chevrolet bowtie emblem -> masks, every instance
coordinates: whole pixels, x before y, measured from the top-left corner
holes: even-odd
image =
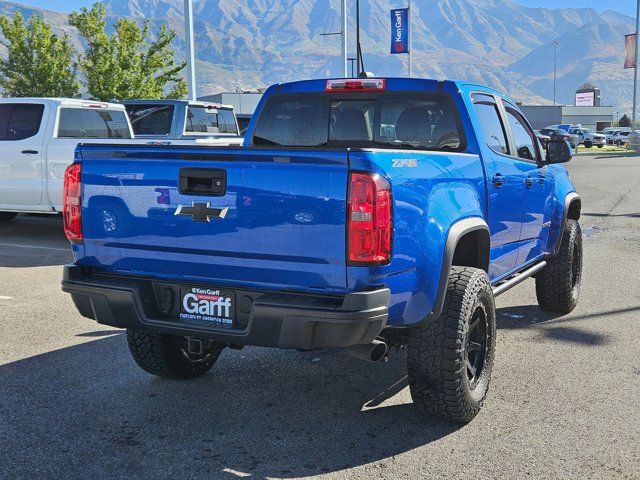
[[[226,207],[222,209],[218,208],[212,208],[209,202],[205,203],[199,203],[193,202],[191,206],[179,205],[174,215],[177,216],[183,215],[184,216],[191,216],[193,221],[202,222],[210,222],[212,218],[224,219],[228,213],[229,207]]]

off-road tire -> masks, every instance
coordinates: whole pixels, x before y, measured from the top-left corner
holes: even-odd
[[[7,221],[11,220],[17,216],[17,213],[11,212],[0,212],[0,222]]]
[[[591,148],[593,147],[593,143],[590,141],[586,141],[585,140],[584,145],[587,148]]]
[[[214,365],[224,347],[223,345],[216,345],[214,349],[197,360],[191,359],[183,349],[183,337],[153,333],[139,330],[127,329],[127,339],[130,352],[138,366],[148,373],[164,378],[175,379],[194,379],[202,376]]]
[[[489,386],[495,352],[496,318],[494,297],[486,271],[474,268],[453,266],[450,272],[443,311],[438,318],[408,332],[408,374],[410,389],[414,404],[419,410],[433,416],[464,423],[471,421],[479,412],[485,400]],[[471,377],[467,362],[472,335],[477,332],[476,320],[483,323],[485,343],[481,352],[482,364],[475,377]],[[475,316],[482,311],[481,318]],[[471,329],[472,321],[475,328]]]
[[[561,313],[569,313],[576,307],[579,298],[582,273],[582,236],[579,223],[575,220],[567,220],[564,230],[560,248],[556,256],[547,261],[545,268],[536,275],[536,294],[539,306],[544,310]]]

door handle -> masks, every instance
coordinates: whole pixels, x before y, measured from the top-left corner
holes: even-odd
[[[39,153],[37,150],[24,150],[20,153],[24,154],[29,155],[35,155]]]
[[[526,178],[524,182],[525,182],[525,186],[528,188],[532,188],[534,184],[534,182],[533,178],[529,177],[527,178]]]
[[[493,186],[496,188],[499,188],[503,186],[505,181],[503,176],[499,173],[497,173],[492,179]]]

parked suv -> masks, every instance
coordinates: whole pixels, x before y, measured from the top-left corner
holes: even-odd
[[[569,129],[569,133],[573,135],[577,135],[579,138],[579,143],[584,145],[586,148],[590,148],[594,146],[601,148],[606,144],[606,136],[602,134],[596,133],[594,130],[586,128],[575,128],[573,127]]]
[[[576,148],[579,142],[578,137],[574,135],[569,134],[567,131],[556,128],[544,128],[539,131],[544,135],[549,136],[551,140],[556,141],[567,141],[572,148]]]
[[[64,268],[63,290],[70,293],[80,314],[104,324],[127,329],[128,348],[140,368],[159,377],[190,379],[206,374],[226,348],[236,350],[248,345],[303,350],[341,347],[359,358],[380,362],[393,350],[406,346],[408,379],[414,404],[423,412],[466,423],[476,416],[486,399],[497,347],[495,297],[533,276],[538,303],[545,310],[567,314],[577,306],[581,283],[582,247],[579,222],[581,202],[562,163],[572,158],[566,141],[549,140],[546,154],[516,103],[492,88],[462,82],[390,78],[314,80],[275,85],[266,92],[247,131],[244,148],[181,147],[157,145],[80,145],[65,177],[65,231],[72,245],[75,262]],[[132,217],[107,234],[102,227],[98,204],[116,202],[124,209],[149,213]],[[315,221],[295,219],[301,208],[318,213]],[[145,194],[152,188],[166,189],[156,197]],[[161,196],[165,211],[154,213]]]

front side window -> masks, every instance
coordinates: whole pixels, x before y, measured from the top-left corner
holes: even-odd
[[[441,94],[415,93],[388,93],[355,95],[291,94],[275,95],[268,100],[254,130],[253,145],[270,145],[306,147],[311,146],[406,149],[452,151],[462,151],[466,146],[456,107],[449,96]]]
[[[136,135],[170,135],[174,112],[174,105],[147,104],[149,105],[136,104],[134,105],[127,105],[126,109],[129,115],[134,133]]]
[[[187,117],[185,129],[185,133],[196,134],[204,133],[205,134],[213,134],[228,133],[237,134],[237,127],[233,113],[233,111],[224,109],[218,109],[214,107],[196,106],[189,106],[187,109]]]
[[[536,144],[537,141],[534,133],[528,126],[526,122],[520,113],[512,107],[506,106],[507,118],[511,128],[514,137],[517,156],[522,159],[533,161],[537,161],[538,159]]]
[[[0,140],[16,141],[26,139],[35,136],[39,132],[44,110],[44,104],[25,104],[17,103],[15,104],[4,104],[0,105]]]
[[[98,138],[102,139],[115,138],[131,138],[126,112],[118,110],[98,110],[83,108],[62,108],[60,112],[58,131],[58,138]]]
[[[488,95],[481,95],[474,95],[473,101],[483,135],[488,146],[497,153],[508,155],[509,153],[504,126],[501,119],[497,105],[492,97]]]

